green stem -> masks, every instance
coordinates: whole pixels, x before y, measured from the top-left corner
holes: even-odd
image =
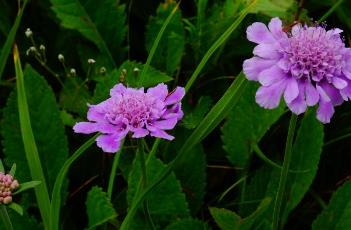
[[[292,113],[292,115],[290,121],[287,139],[286,141],[286,145],[284,159],[279,182],[278,189],[274,205],[273,214],[273,221],[272,219],[273,230],[277,230],[279,227],[280,214],[282,206],[283,197],[284,195],[289,169],[292,153],[292,149],[293,141],[297,119],[298,116]]]
[[[333,139],[325,143],[324,142],[324,146],[327,146],[339,141],[349,137],[351,137],[351,133],[349,133],[344,135],[343,135]]]
[[[115,154],[111,171],[109,179],[107,194],[109,199],[111,200],[113,189],[115,178],[117,170],[118,164],[119,166],[120,157],[122,150],[124,142],[124,140],[123,138],[120,148]]]
[[[161,139],[160,138],[156,138],[156,140],[155,140],[151,150],[149,154],[148,155],[146,162],[146,164],[148,164],[150,160],[156,153],[158,147],[161,141]]]
[[[338,1],[324,14],[318,21],[319,23],[322,22],[332,14],[339,6],[344,0],[340,0]]]
[[[5,205],[1,205],[0,212],[0,214],[1,218],[6,230],[13,230],[12,224],[9,216]]]

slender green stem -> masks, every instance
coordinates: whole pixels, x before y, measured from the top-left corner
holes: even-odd
[[[283,165],[282,168],[279,182],[278,189],[274,205],[273,214],[273,221],[272,219],[273,230],[277,230],[279,227],[280,214],[282,206],[283,197],[285,192],[286,185],[289,169],[292,153],[292,149],[295,130],[296,125],[298,116],[292,113],[289,126],[288,134],[286,142],[285,152]]]
[[[241,183],[244,182],[247,177],[248,176],[245,176],[241,178],[232,185],[222,193],[223,194],[219,197],[218,202],[219,202],[233,189]]]
[[[339,141],[347,138],[351,137],[351,133],[349,133],[344,135],[343,135],[333,139],[325,143],[324,142],[324,146],[327,146]]]
[[[13,227],[9,216],[5,205],[0,205],[1,206],[0,210],[0,214],[1,218],[6,230],[13,230]]]
[[[158,147],[161,141],[161,139],[160,138],[156,138],[156,140],[155,140],[151,150],[149,154],[148,155],[146,162],[146,164],[148,164],[150,160],[156,153]]]
[[[339,6],[344,0],[340,0],[338,1],[324,14],[318,21],[319,23],[322,22],[332,14]]]
[[[111,200],[113,189],[116,173],[118,165],[119,165],[120,157],[122,150],[124,142],[124,140],[123,138],[120,148],[115,154],[111,171],[109,179],[107,194],[109,199]]]

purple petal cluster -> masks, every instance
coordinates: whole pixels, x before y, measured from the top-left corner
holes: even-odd
[[[122,84],[115,85],[110,91],[110,98],[96,105],[89,105],[89,109],[87,115],[88,122],[79,122],[73,128],[76,133],[81,133],[88,134],[96,132],[102,133],[96,140],[98,146],[105,152],[113,153],[119,150],[121,140],[130,132],[133,138],[141,138],[148,135],[165,139],[170,140],[175,138],[164,131],[173,129],[179,120],[184,116],[181,107],[181,99],[185,96],[185,91],[183,87],[178,87],[173,91],[169,93],[166,85],[162,83],[154,87],[148,89],[145,94],[144,88],[134,89],[136,88],[127,88]]]
[[[245,61],[243,65],[243,69],[246,76],[249,80],[258,81],[261,85],[256,94],[256,102],[261,106],[268,109],[274,108],[278,106],[282,95],[290,110],[296,114],[300,114],[304,112],[308,106],[313,106],[318,104],[317,117],[322,123],[329,123],[334,111],[334,107],[343,103],[351,98],[351,48],[346,48],[340,34],[343,30],[337,29],[328,30],[324,27],[319,25],[309,26],[298,24],[292,27],[291,32],[284,32],[282,26],[282,21],[278,18],[273,18],[268,25],[258,22],[254,23],[247,28],[247,39],[258,44],[253,51],[254,57]]]

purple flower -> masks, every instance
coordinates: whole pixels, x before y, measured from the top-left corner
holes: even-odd
[[[260,106],[270,109],[278,107],[282,94],[287,105],[293,113],[298,114],[305,112],[307,106],[319,105],[317,112],[317,118],[324,123],[329,123],[334,111],[334,106],[340,105],[343,101],[351,98],[351,49],[346,47],[340,36],[342,30],[336,29],[327,30],[323,27],[318,25],[308,27],[300,24],[293,26],[290,33],[283,32],[282,23],[279,18],[273,18],[269,23],[268,28],[262,23],[256,22],[247,28],[247,39],[258,44],[253,51],[254,57],[245,61],[243,65],[243,69],[246,76],[249,80],[257,81],[262,85],[256,93],[256,101]]]
[[[169,93],[166,85],[162,83],[154,87],[148,89],[145,94],[144,88],[137,89],[131,88],[127,88],[122,84],[115,85],[110,91],[110,98],[96,105],[89,105],[87,117],[90,122],[78,122],[73,128],[76,133],[81,133],[88,134],[96,132],[102,133],[96,140],[98,146],[102,148],[104,152],[108,152],[112,153],[118,151],[122,139],[131,131],[133,138],[141,138],[148,135],[171,140],[175,138],[164,131],[173,129],[179,120],[184,116],[181,107],[181,99],[185,96],[185,91],[183,87],[178,87],[173,91]]]

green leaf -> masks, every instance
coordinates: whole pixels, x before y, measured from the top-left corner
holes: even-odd
[[[16,169],[16,164],[14,163],[11,168],[9,174],[13,176],[15,175]]]
[[[261,13],[271,17],[282,17],[286,16],[286,12],[292,7],[294,6],[294,0],[258,0],[257,4],[251,11],[251,13]]]
[[[239,100],[238,105],[231,111],[225,124],[222,129],[222,138],[224,145],[223,147],[228,154],[228,158],[232,164],[238,167],[245,167],[250,157],[251,149],[251,144],[257,144],[269,129],[279,118],[284,112],[284,106],[283,104],[276,109],[272,110],[268,110],[260,107],[255,101],[255,94],[258,88],[258,84],[250,83]]]
[[[12,203],[9,206],[8,213],[10,217],[12,224],[13,222],[14,228],[16,230],[26,230],[31,229],[36,230],[40,230],[44,229],[44,228],[43,224],[38,222],[35,217],[29,215],[28,213],[24,212],[23,211],[23,215],[17,212],[21,212],[20,207],[18,210],[14,210],[13,207],[10,207]],[[0,221],[0,229],[5,229],[5,226],[4,226],[2,221]]]
[[[1,159],[0,160],[0,172],[6,173],[5,172],[5,171],[3,163]]]
[[[76,77],[68,77],[64,83],[64,87],[60,94],[60,101],[59,101],[62,108],[68,111],[73,112],[85,117],[85,115],[87,111],[87,102],[91,97],[89,92],[86,86],[81,79],[80,79]]]
[[[20,215],[22,216],[23,214],[23,208],[18,204],[14,202],[11,203],[7,206],[16,212]]]
[[[118,55],[118,60],[123,59],[124,48],[122,48],[122,44],[125,38],[127,28],[125,24],[126,17],[125,10],[125,5],[119,5],[117,1],[111,0],[102,1],[92,0],[51,0],[53,10],[61,21],[61,25],[66,28],[78,31],[87,39],[95,44],[102,53],[109,58],[110,64],[111,66],[115,66],[114,61],[114,57],[112,54]]]
[[[27,182],[21,183],[19,189],[14,192],[13,195],[19,194],[20,193],[24,191],[35,187],[40,184],[41,184],[41,181],[29,181],[31,182]]]
[[[351,181],[347,181],[344,185],[339,188],[334,193],[326,209],[324,209],[320,215],[315,220],[312,225],[313,230],[325,229],[346,230],[350,229],[351,223],[351,200],[350,196],[351,192]]]
[[[221,208],[223,209],[215,208],[210,208],[210,212],[215,221],[221,229],[222,230],[235,230],[233,229],[249,230],[254,225],[256,221],[260,220],[260,218],[267,210],[270,204],[272,199],[270,197],[266,197],[268,198],[263,199],[257,209],[249,216],[245,218],[242,218],[234,212]]]
[[[73,127],[73,126],[77,121],[78,123],[78,120],[74,118],[72,114],[69,113],[65,110],[60,110],[60,115],[62,122],[65,126],[68,126]]]
[[[106,193],[101,190],[103,189],[97,186],[95,186],[88,192],[86,204],[87,208],[87,212],[89,220],[89,229],[92,229],[108,221],[117,217],[117,214],[110,201],[108,198]]]
[[[207,97],[205,96],[200,98],[197,104],[193,110],[191,112],[187,113],[186,114],[182,120],[182,124],[188,129],[194,129],[202,120],[206,114],[209,110],[212,103],[212,101],[210,97]]]
[[[27,98],[30,117],[34,137],[38,150],[46,180],[49,192],[51,192],[57,175],[68,155],[68,143],[63,124],[60,118],[60,114],[53,91],[43,78],[33,69],[28,65],[24,72],[24,81]],[[20,129],[17,101],[15,92],[13,92],[8,99],[7,105],[4,111],[4,118],[1,132],[4,138],[4,144],[6,159],[9,164],[17,163],[17,167],[21,169],[16,173],[16,177],[21,181],[28,181],[33,180],[31,179],[24,151]]]
[[[185,196],[181,191],[181,187],[174,174],[172,172],[171,176],[166,179],[157,186],[152,192],[148,194],[147,198],[148,204],[148,209],[151,217],[157,225],[165,226],[171,222],[179,218],[184,217],[189,217],[189,212],[186,201]],[[141,174],[140,169],[140,162],[136,160],[133,168],[129,175],[128,181],[128,185],[127,200],[130,205],[137,189],[140,179]],[[148,163],[147,168],[147,175],[148,181],[153,181],[158,175],[166,166],[159,160],[154,157],[152,157]],[[142,218],[134,219],[133,226],[145,226],[147,225]]]
[[[177,9],[168,25],[167,26],[155,52],[153,61],[152,62],[153,66],[159,69],[164,70],[169,74],[172,75],[179,65],[182,57],[185,43],[185,34],[184,27],[182,21],[181,11]],[[171,0],[160,4],[158,8],[155,16],[151,16],[149,22],[147,26],[146,35],[146,49],[150,52],[152,46],[155,40],[155,36],[161,28],[165,20],[169,16],[176,5],[175,1]]]
[[[136,87],[141,84],[144,87],[150,87],[162,82],[167,82],[172,80],[172,78],[165,74],[149,66],[144,74],[145,74],[144,81],[140,83],[140,74],[143,69],[146,65],[132,61],[126,61],[120,66],[118,70],[113,71],[106,76],[99,82],[97,83],[94,94],[93,101],[95,103],[100,102],[108,97],[110,89],[116,84],[122,81],[125,84],[131,87]],[[138,70],[134,69],[137,68]]]
[[[210,228],[207,224],[199,220],[193,219],[181,219],[171,224],[164,229],[167,230],[209,230]]]

